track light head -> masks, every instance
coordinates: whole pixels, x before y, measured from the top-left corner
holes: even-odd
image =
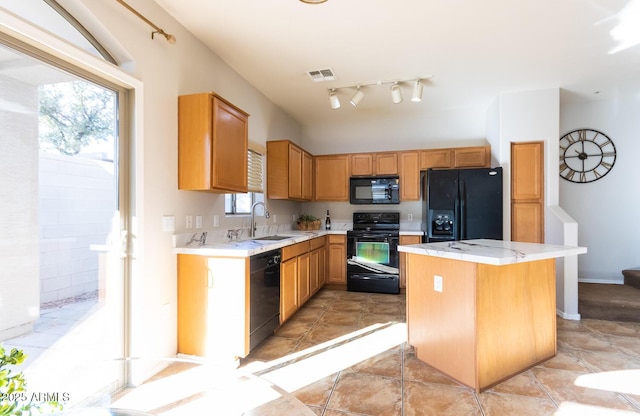
[[[364,97],[364,93],[361,90],[359,86],[358,86],[356,91],[352,98],[351,97],[350,102],[355,108],[361,102]]]
[[[395,104],[401,103],[403,100],[401,91],[400,86],[396,81],[391,87],[391,92],[392,102]]]
[[[329,92],[329,100],[331,108],[332,109],[339,109],[341,105],[335,89],[331,89]]]
[[[415,102],[419,102],[422,101],[423,85],[420,79],[419,79],[415,81],[411,101]]]

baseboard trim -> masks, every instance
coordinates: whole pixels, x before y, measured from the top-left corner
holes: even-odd
[[[604,279],[578,279],[579,284],[580,283],[585,283],[606,284],[616,284],[621,285],[625,284],[623,279],[614,280]]]
[[[560,310],[557,310],[556,312],[557,316],[567,320],[581,320],[581,316],[578,312],[578,314],[568,314]]]

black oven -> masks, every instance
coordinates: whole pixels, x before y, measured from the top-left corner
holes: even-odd
[[[399,256],[397,248],[399,241],[399,212],[361,212],[354,214],[354,229],[347,232],[347,290],[361,292],[383,293],[400,294],[399,283]]]

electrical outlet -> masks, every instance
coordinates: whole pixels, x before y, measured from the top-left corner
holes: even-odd
[[[175,231],[175,217],[172,215],[166,215],[162,217],[162,231],[165,232],[171,232]]]
[[[414,214],[410,213],[408,215],[408,221],[413,221],[413,215]]]
[[[438,275],[434,275],[434,291],[442,293],[443,291],[443,277]]]
[[[200,229],[203,228],[203,221],[202,216],[196,216],[196,229]]]
[[[193,217],[191,215],[187,215],[186,218],[186,229],[192,229],[193,227]]]
[[[277,221],[275,213],[274,215],[272,215],[274,225]]]
[[[215,227],[219,227],[219,215],[214,215],[213,218],[213,226]]]
[[[296,223],[294,222],[296,222],[296,218],[297,218],[296,214],[292,214],[292,222]]]

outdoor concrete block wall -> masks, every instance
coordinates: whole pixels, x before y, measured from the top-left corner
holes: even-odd
[[[100,252],[94,247],[107,244],[112,217],[116,209],[115,182],[113,170],[113,162],[91,159],[84,156],[64,156],[46,153],[40,153],[40,199],[39,203],[41,304],[93,293],[98,290],[99,256]]]

